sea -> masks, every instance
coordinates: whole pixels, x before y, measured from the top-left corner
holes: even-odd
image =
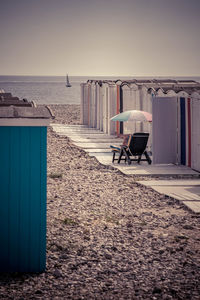
[[[137,76],[132,77],[118,76],[119,77],[105,76],[69,76],[69,79],[72,86],[68,89],[65,85],[66,81],[66,76],[6,76],[0,75],[0,89],[2,89],[6,92],[12,93],[12,95],[21,99],[26,99],[29,101],[33,101],[37,104],[80,104],[81,98],[81,91],[80,84],[85,82],[89,79],[104,80],[115,80],[120,79],[124,80],[133,79],[162,79],[167,78],[179,80],[195,80],[200,82],[200,77],[135,77]]]

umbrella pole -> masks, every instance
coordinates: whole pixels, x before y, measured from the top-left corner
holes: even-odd
[[[120,87],[120,113],[123,112],[123,92],[121,84]],[[120,134],[123,134],[124,132],[124,127],[123,122],[120,122]]]

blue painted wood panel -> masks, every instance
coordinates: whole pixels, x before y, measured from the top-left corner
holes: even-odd
[[[1,143],[0,150],[0,164],[1,168],[0,175],[0,271],[41,272],[45,270],[46,254],[46,143],[47,127],[0,127],[0,139]]]
[[[9,256],[9,238],[8,240],[9,232],[9,202],[8,200],[10,196],[9,194],[10,188],[10,171],[8,167],[8,163],[10,154],[9,144],[10,132],[9,128],[4,128],[4,130],[3,131],[0,127],[0,265],[4,270],[4,266],[7,261],[8,264]],[[5,143],[3,142],[6,141]]]

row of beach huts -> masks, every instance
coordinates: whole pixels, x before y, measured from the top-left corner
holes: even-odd
[[[200,171],[200,83],[192,80],[174,80],[170,79],[138,80],[134,79],[125,81],[119,79],[115,81],[109,80],[89,80],[85,83],[81,83],[81,123],[90,127],[98,129],[110,135],[118,135],[139,132],[149,132],[150,136],[148,144],[148,149],[152,156],[153,164],[170,164],[185,165],[195,170]],[[114,122],[109,119],[115,115],[126,110],[142,110],[152,113],[152,123],[144,122]]]

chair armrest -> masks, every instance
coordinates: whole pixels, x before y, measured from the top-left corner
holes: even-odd
[[[124,148],[122,149],[127,149],[129,147],[126,145],[121,145],[121,149]]]

